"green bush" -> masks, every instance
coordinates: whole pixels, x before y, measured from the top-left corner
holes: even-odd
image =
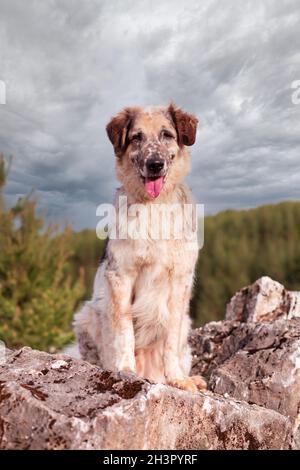
[[[191,312],[197,326],[209,321],[223,319],[225,311],[226,304],[237,290],[253,282],[261,276],[267,275],[282,283],[291,290],[300,290],[300,202],[284,202],[279,204],[262,206],[254,209],[235,211],[227,211],[205,218],[205,235],[204,246],[200,253],[196,271],[196,279],[191,306]]]
[[[5,342],[7,346],[13,348],[25,345],[40,349],[54,351],[60,349],[74,338],[71,328],[72,315],[84,293],[83,283],[77,271],[77,276],[71,276],[70,267],[72,235],[71,229],[67,227],[60,233],[54,225],[46,226],[42,217],[38,217],[36,213],[36,202],[29,197],[20,199],[14,207],[6,210],[3,192],[6,180],[5,162],[4,157],[0,155],[0,338]]]

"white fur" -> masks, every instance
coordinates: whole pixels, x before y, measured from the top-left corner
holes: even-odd
[[[188,312],[190,293],[192,287],[194,267],[197,257],[197,247],[193,250],[187,249],[186,240],[152,240],[150,236],[147,240],[109,240],[107,248],[107,256],[98,269],[94,284],[94,292],[92,298],[75,317],[75,327],[81,352],[84,358],[89,358],[85,345],[87,335],[96,351],[95,360],[101,367],[113,370],[131,370],[151,380],[159,382],[184,379],[190,373],[191,357],[187,339],[190,323]],[[182,204],[182,193],[185,193],[185,203],[189,198],[188,190],[181,184],[173,198],[180,208]],[[118,304],[112,307],[111,301],[115,295]]]

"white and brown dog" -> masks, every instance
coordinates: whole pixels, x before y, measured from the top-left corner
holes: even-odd
[[[199,376],[189,376],[191,367],[191,355],[188,339],[190,324],[188,313],[195,265],[199,248],[186,249],[186,237],[153,238],[148,234],[147,238],[131,237],[128,230],[127,237],[109,239],[95,278],[93,296],[75,316],[74,325],[82,358],[112,371],[131,371],[154,382],[166,383],[186,390],[195,391],[206,387],[204,379]],[[137,107],[124,109],[110,121],[107,127],[107,134],[115,150],[117,175],[122,185],[116,193],[115,207],[118,214],[120,196],[126,196],[126,210],[129,215],[129,225],[134,221],[136,212],[129,210],[138,203],[147,208],[154,205],[174,205],[176,218],[181,216],[183,204],[193,204],[189,190],[181,181],[189,169],[189,153],[186,147],[194,144],[198,119],[171,104],[167,107],[159,107],[142,109]],[[158,222],[151,216],[150,227]]]

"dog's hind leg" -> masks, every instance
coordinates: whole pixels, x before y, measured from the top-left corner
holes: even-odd
[[[83,359],[93,364],[95,364],[101,367],[102,365],[100,359],[101,355],[99,349],[101,343],[100,339],[101,333],[99,326],[99,319],[97,318],[97,314],[95,310],[87,304],[82,307],[82,309],[74,315],[74,330],[77,338],[79,349],[82,359]]]

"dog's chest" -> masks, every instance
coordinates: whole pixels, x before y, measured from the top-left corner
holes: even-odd
[[[170,325],[171,317],[176,315],[174,303],[173,301],[180,291],[184,292],[186,285],[190,283],[191,279],[182,261],[182,253],[177,252],[171,242],[166,244],[160,243],[136,246],[136,250],[132,260],[136,263],[137,269],[137,275],[133,290],[133,299],[131,310],[134,325],[136,348],[146,347],[164,338]],[[189,262],[189,272],[192,273],[193,269],[193,264],[191,259]],[[184,268],[182,272],[182,265]]]
[[[156,242],[144,240],[135,240],[132,245],[132,261],[139,270],[142,270],[146,268],[151,265],[155,268],[156,264],[160,264],[160,266],[172,264],[173,258],[172,254],[170,251],[170,242],[169,244],[163,241],[156,241]]]

